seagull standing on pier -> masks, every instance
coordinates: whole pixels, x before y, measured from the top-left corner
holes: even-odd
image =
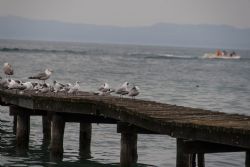
[[[54,81],[53,84],[53,89],[54,91],[52,92],[56,93],[62,90],[65,86],[64,84],[63,86],[63,84],[56,81]]]
[[[9,77],[9,78],[11,77],[9,76],[14,74],[14,71],[11,65],[7,62],[5,64],[4,62],[3,70],[7,78],[8,75]]]
[[[101,92],[105,92],[109,91],[110,87],[108,83],[105,83],[102,85],[101,86],[98,90]]]
[[[25,82],[21,84],[26,88],[23,90],[33,90],[33,84],[30,82]]]
[[[122,98],[123,95],[127,95],[129,93],[128,88],[129,83],[128,82],[124,82],[121,87],[117,89],[115,93],[120,95]]]
[[[45,80],[49,79],[49,78],[51,75],[53,71],[54,70],[48,69],[46,69],[45,72],[38,73],[38,74],[27,78],[30,79],[34,79],[43,80],[45,84]]]
[[[77,81],[76,81],[75,85],[71,87],[69,91],[68,92],[68,93],[72,93],[74,95],[78,94],[76,93],[80,90],[80,86],[79,83],[81,82]]]
[[[130,98],[135,98],[135,96],[139,95],[140,91],[139,93],[139,87],[137,86],[133,86],[130,90],[128,94],[128,96],[132,97]]]

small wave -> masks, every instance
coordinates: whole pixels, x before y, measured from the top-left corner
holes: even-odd
[[[193,59],[198,57],[186,55],[180,55],[166,54],[158,54],[157,58],[161,58],[172,59]]]
[[[53,50],[41,49],[34,49],[18,48],[12,48],[2,47],[4,48],[0,48],[0,52],[15,52],[30,53],[57,53],[72,54],[84,55],[88,53],[86,51],[82,51],[66,50],[57,50],[51,49]]]
[[[167,54],[157,53],[159,54],[155,53],[146,52],[144,53],[129,53],[130,56],[134,56],[146,58],[153,59],[195,59],[198,57],[194,56],[186,55],[181,55]]]

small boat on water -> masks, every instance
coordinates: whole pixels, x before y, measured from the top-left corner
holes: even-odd
[[[227,51],[222,51],[222,52],[219,50],[218,50],[214,53],[205,53],[202,58],[207,59],[240,59],[240,55],[236,54],[234,51],[230,53],[226,52]]]

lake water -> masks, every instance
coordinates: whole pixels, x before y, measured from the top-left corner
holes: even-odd
[[[0,40],[0,63],[9,62],[15,69],[15,78],[25,80],[30,76],[47,68],[52,68],[54,72],[49,82],[56,80],[63,82],[70,82],[81,81],[81,89],[85,91],[95,91],[102,83],[107,82],[114,88],[125,81],[127,81],[140,87],[141,93],[137,98],[158,101],[166,103],[231,113],[236,113],[250,115],[250,51],[246,50],[234,50],[243,57],[238,60],[210,60],[201,58],[204,53],[211,52],[215,49],[181,48],[174,47],[129,45],[97,44],[58,42],[22,41],[8,40]],[[8,107],[0,107],[0,133],[1,137],[0,146],[0,166],[32,166],[36,167],[53,166],[88,166],[90,167],[119,166],[120,142],[120,134],[116,134],[116,125],[93,124],[93,130],[91,150],[92,150],[92,158],[88,160],[81,160],[78,154],[79,144],[79,124],[75,123],[67,123],[66,126],[64,140],[64,157],[62,162],[58,163],[54,163],[50,162],[47,147],[47,143],[43,141],[41,117],[31,117],[31,128],[29,150],[27,154],[21,156],[15,153],[15,137],[12,132],[12,124],[13,118],[9,116]],[[138,162],[140,166],[174,167],[176,159],[176,140],[168,136],[160,135],[138,135]],[[211,167],[225,166],[230,167],[244,166],[245,153],[225,153],[221,154],[206,154],[206,166]]]

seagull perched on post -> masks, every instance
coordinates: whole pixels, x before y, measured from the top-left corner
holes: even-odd
[[[45,72],[38,73],[38,74],[27,78],[30,79],[34,79],[43,80],[45,84],[45,80],[49,79],[49,78],[51,75],[53,71],[54,70],[48,69],[46,69]]]
[[[6,76],[9,76],[10,79],[10,75],[13,75],[14,73],[14,71],[11,65],[7,62],[5,64],[4,62],[3,70]]]

